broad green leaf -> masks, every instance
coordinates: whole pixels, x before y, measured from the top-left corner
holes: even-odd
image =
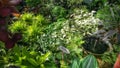
[[[68,67],[64,60],[61,60],[60,63],[60,68],[68,68]]]
[[[83,59],[82,64],[82,68],[98,68],[98,64],[96,59],[93,55],[89,55]]]
[[[34,60],[36,59],[30,58],[28,59],[27,59],[29,63],[30,63],[35,66],[38,66],[38,63]]]
[[[33,51],[32,52],[31,50],[30,55],[37,55],[37,52]]]
[[[37,56],[36,59],[38,60],[38,64],[39,62],[40,64],[45,62],[50,54],[52,53],[48,52],[47,53],[41,56]]]
[[[70,68],[79,68],[79,65],[76,59],[74,59],[72,63],[72,67]]]

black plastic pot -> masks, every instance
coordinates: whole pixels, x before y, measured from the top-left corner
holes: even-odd
[[[108,49],[108,45],[99,38],[92,36],[87,36],[87,38],[86,36],[83,40],[86,42],[82,44],[82,45],[85,50],[95,54],[104,54]]]

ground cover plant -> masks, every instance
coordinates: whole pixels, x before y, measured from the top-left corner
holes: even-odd
[[[119,17],[120,15],[119,11],[120,9],[119,0],[113,1],[115,0],[1,0],[0,3],[0,68],[111,68],[119,68],[119,63],[120,39]]]

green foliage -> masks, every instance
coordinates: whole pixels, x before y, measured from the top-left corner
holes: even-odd
[[[105,63],[114,64],[116,60],[117,56],[117,53],[113,52],[112,52],[108,54],[104,54],[102,57],[102,61]]]
[[[98,68],[98,64],[96,59],[93,55],[89,55],[83,59],[82,64],[82,68]]]
[[[110,64],[114,64],[116,60],[118,54],[120,50],[120,46],[115,44],[116,45],[113,45],[114,50],[112,52],[104,54],[102,57],[103,62],[110,63]]]
[[[80,60],[79,59],[75,59],[73,60],[71,68],[98,68],[98,64],[96,59],[93,55],[89,55],[84,58]]]
[[[71,68],[98,68],[97,60],[96,59],[93,55],[89,55],[84,58],[84,54],[82,46],[81,46],[84,41],[82,40],[87,34],[91,34],[96,31],[99,20],[100,19],[107,24],[111,26],[111,23],[115,22],[119,22],[119,15],[120,17],[119,10],[120,6],[118,5],[107,6],[108,0],[38,0],[25,0],[27,4],[27,9],[32,12],[37,11],[38,11],[38,14],[34,15],[33,13],[23,13],[18,20],[12,22],[9,27],[10,32],[15,33],[22,33],[23,38],[22,39],[18,44],[20,46],[16,46],[12,49],[8,50],[9,51],[4,50],[4,44],[0,42],[0,68],[8,67],[10,65],[14,65],[19,66],[22,68],[59,68],[57,67],[64,68],[69,68],[69,64]],[[108,54],[104,54],[102,57],[102,61],[107,62],[113,64],[115,61],[116,57],[116,53],[120,50],[115,47],[113,48],[116,50]],[[59,50],[58,46],[63,46],[70,51],[70,54],[64,54]],[[98,17],[96,19],[94,15],[95,11],[88,12],[90,11],[87,10],[96,10],[97,7],[96,17]],[[79,59],[74,59],[72,62],[72,66],[70,65],[73,58],[81,58]],[[83,5],[83,2],[88,5],[86,7]],[[22,46],[23,45],[28,45],[28,47]],[[52,56],[51,54],[50,52],[52,52]]]
[[[59,32],[60,32],[60,29],[63,28],[63,23],[67,20],[64,19],[62,19],[58,21],[53,23],[53,24],[50,25],[45,28],[47,29],[45,29],[43,34],[39,37],[38,41],[37,41],[40,45],[38,49],[42,49],[43,51],[52,50],[52,51],[56,50],[56,44],[57,46],[61,44],[63,42],[60,40],[60,36],[58,39],[54,34],[54,33]],[[58,36],[59,36],[59,35],[58,34]]]
[[[70,9],[74,9],[72,8],[79,7],[82,2],[84,0],[57,0],[53,2],[55,3],[54,4],[61,6],[69,10]],[[79,6],[78,6],[78,5],[79,5]]]
[[[68,68],[68,66],[62,59],[60,62],[60,68]]]
[[[91,34],[92,33],[96,30],[98,19],[97,20],[94,16],[93,18],[93,12],[89,13],[87,10],[81,9],[82,10],[78,9],[73,10],[76,11],[73,14],[73,18],[70,18],[67,20],[63,18],[60,18],[55,22],[46,27],[43,32],[44,32],[39,38],[37,42],[39,47],[37,49],[42,51],[44,52],[48,51],[52,51],[54,54],[54,55],[57,59],[61,59],[61,55],[59,55],[59,53],[57,49],[58,47],[62,45],[63,46],[64,46],[70,50],[70,56],[66,55],[65,58],[66,56],[68,60],[69,59],[76,57],[82,57],[83,53],[82,54],[83,48],[82,50],[81,44],[85,42],[83,40],[82,42],[83,35],[87,34]]]
[[[41,0],[25,0],[25,1],[29,7],[33,7],[36,6],[41,3]]]
[[[96,10],[96,11],[100,9],[101,9],[108,4],[108,0],[83,0],[83,1],[88,9],[88,10],[93,11],[91,10]]]
[[[49,52],[48,52],[44,54],[42,54],[38,52],[33,50],[32,47],[29,51],[27,47],[22,47],[16,46],[12,49],[5,52],[7,53],[5,55],[1,55],[1,57],[0,61],[4,61],[0,63],[0,65],[3,64],[3,66],[10,65],[8,64],[13,64],[21,67],[22,68],[26,67],[27,68],[44,68],[45,67],[44,64],[47,60],[51,53]]]
[[[71,24],[69,25],[75,25],[73,26],[72,27],[76,28],[73,30],[77,31],[79,31],[82,35],[86,34],[90,34],[94,32],[96,30],[99,20],[99,19],[94,17],[94,15],[95,11],[89,12],[84,8],[82,9],[75,8],[77,9],[74,9],[74,11],[72,15],[74,16],[72,17],[74,18],[70,19]],[[75,30],[75,29],[76,29],[77,30]]]
[[[82,2],[84,0],[68,0],[69,3],[71,3],[71,5],[74,4],[78,4]]]
[[[72,65],[71,68],[80,68],[81,61],[79,59],[75,59],[72,61]]]
[[[43,29],[44,25],[42,25],[44,22],[44,17],[41,15],[35,15],[31,13],[26,13],[22,14],[19,20],[15,21],[13,21],[13,22],[9,27],[10,31],[13,33],[14,33],[18,32],[23,34],[23,40],[26,42],[30,41],[29,42],[31,41],[32,42],[36,40],[37,36],[41,34]]]
[[[70,42],[67,47],[70,49],[71,53],[76,53],[78,55],[84,50],[80,49],[83,47],[79,46],[85,42],[83,40],[82,42],[82,37],[81,37],[78,35],[70,37],[73,39],[71,40],[70,41]],[[75,35],[75,34],[74,33],[74,35]],[[74,54],[74,56],[75,56],[75,55]]]
[[[97,12],[96,17],[101,18],[99,19],[103,20],[104,23],[105,21],[104,25],[105,23],[105,27],[110,28],[112,27],[113,28],[118,26],[120,21],[120,19],[119,15],[120,15],[119,13],[120,9],[120,5],[115,5],[111,6],[109,5],[107,6],[106,6],[102,9],[101,9]]]
[[[65,8],[59,6],[55,6],[54,8],[53,6],[52,12],[51,10],[53,18],[57,19],[60,18],[64,18],[66,16],[66,12]]]

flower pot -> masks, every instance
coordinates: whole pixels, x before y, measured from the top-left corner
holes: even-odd
[[[82,44],[84,50],[88,52],[89,53],[91,53],[95,55],[101,55],[108,51],[109,47],[108,45],[99,38],[92,36],[88,36],[90,37],[85,37],[83,40],[86,42]]]

